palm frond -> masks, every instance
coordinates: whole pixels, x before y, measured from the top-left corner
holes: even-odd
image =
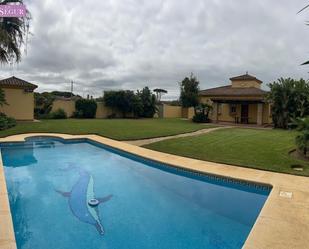
[[[307,5],[299,11],[296,13],[298,14],[303,11],[309,7],[309,4]]]

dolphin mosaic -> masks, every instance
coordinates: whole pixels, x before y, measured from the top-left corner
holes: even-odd
[[[73,186],[70,192],[63,192],[58,190],[54,190],[59,193],[64,197],[68,198],[69,206],[73,215],[83,222],[92,225],[96,228],[100,235],[104,235],[104,230],[99,214],[98,205],[112,199],[112,194],[102,198],[96,198],[94,192],[94,181],[92,175],[88,172],[78,168],[80,176],[78,180]]]

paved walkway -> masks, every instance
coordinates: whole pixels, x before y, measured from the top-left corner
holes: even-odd
[[[137,140],[123,141],[124,142],[128,143],[133,145],[140,146],[157,142],[170,139],[177,138],[185,137],[196,136],[204,134],[217,130],[221,129],[232,128],[229,126],[222,126],[218,127],[212,128],[207,128],[203,129],[193,132],[186,133],[174,135],[169,136],[161,137],[146,139]]]

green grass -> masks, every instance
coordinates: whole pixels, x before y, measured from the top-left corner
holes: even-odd
[[[195,137],[190,137],[167,140],[144,146],[148,148],[159,151],[198,159],[248,167],[279,172],[309,176],[309,163],[306,161],[295,159],[288,154],[289,151],[295,148],[295,140],[296,132],[292,131],[276,130],[266,130],[248,129],[235,128],[231,129],[225,129],[219,130],[203,135]],[[305,170],[301,172],[297,172],[291,169],[292,164],[300,164],[305,166]]]
[[[119,140],[129,140],[158,137],[196,131],[200,129],[214,127],[213,125],[197,124],[187,120],[175,119],[66,119],[64,120],[43,120],[40,122],[22,122],[17,124],[17,126],[7,130],[0,131],[0,137],[22,133],[41,132],[76,134],[95,134]]]

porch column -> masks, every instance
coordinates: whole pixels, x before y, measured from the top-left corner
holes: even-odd
[[[263,125],[263,103],[258,103],[257,108],[257,125]]]
[[[217,123],[218,121],[218,104],[217,102],[213,102],[213,103],[212,118],[213,122]]]

